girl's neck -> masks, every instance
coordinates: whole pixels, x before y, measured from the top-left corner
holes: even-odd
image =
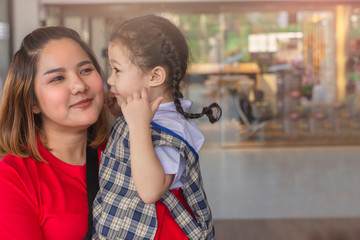
[[[173,102],[173,101],[172,97],[164,97],[164,98],[161,103],[163,104],[164,103]]]
[[[163,99],[161,103],[173,102],[173,100],[171,92],[165,90],[160,88],[152,88],[150,94],[150,102],[154,100],[158,97],[163,97]]]
[[[47,149],[56,157],[60,160],[66,163],[73,165],[84,165],[86,161],[87,132],[87,130],[83,131],[75,131],[71,133],[67,132],[54,132],[44,131],[39,135],[42,142]]]

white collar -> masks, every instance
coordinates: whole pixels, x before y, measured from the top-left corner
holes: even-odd
[[[173,111],[177,112],[174,102],[166,102],[168,103],[163,103],[159,105],[159,107],[158,111],[166,110],[167,111]],[[184,111],[187,112],[189,111],[192,105],[192,102],[189,100],[180,99],[181,105]]]

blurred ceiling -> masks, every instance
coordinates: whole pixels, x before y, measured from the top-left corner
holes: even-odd
[[[314,10],[319,9],[324,10],[334,8],[335,4],[339,2],[344,3],[348,0],[331,1],[320,0],[314,1],[302,0],[301,4],[297,1],[261,1],[256,0],[244,1],[213,1],[175,1],[167,0],[161,2],[145,1],[140,2],[136,0],[128,1],[120,1],[112,0],[117,3],[102,3],[100,4],[98,0],[94,4],[89,3],[85,4],[73,4],[80,1],[72,1],[72,4],[66,4],[67,0],[60,1],[50,0],[42,0],[43,5],[47,8],[54,7],[58,8],[63,16],[88,16],[93,17],[97,16],[118,17],[124,17],[149,13],[161,13],[165,12],[172,13],[172,12],[189,14],[196,13],[213,13],[236,12],[238,13],[252,11],[280,11],[285,10],[289,11],[306,10]],[[349,0],[351,2],[355,3],[360,3],[360,0]],[[93,2],[91,1],[81,1],[84,2]],[[333,4],[328,4],[332,2]]]

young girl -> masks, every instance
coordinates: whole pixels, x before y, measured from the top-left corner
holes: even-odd
[[[149,15],[130,20],[122,24],[111,36],[109,47],[109,61],[113,72],[107,81],[123,113],[116,121],[101,159],[99,178],[100,189],[94,201],[94,218],[95,232],[92,239],[215,239],[211,213],[203,187],[198,158],[198,153],[205,139],[191,119],[206,115],[212,123],[218,121],[221,115],[221,109],[215,102],[198,114],[189,113],[191,102],[183,99],[179,84],[184,80],[187,68],[189,52],[185,38],[179,30],[167,19],[153,15]]]

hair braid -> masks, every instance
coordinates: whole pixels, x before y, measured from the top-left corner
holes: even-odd
[[[165,56],[165,58],[170,65],[170,69],[172,69],[169,74],[172,74],[172,95],[175,106],[178,112],[184,116],[185,118],[194,119],[202,117],[204,115],[206,115],[211,123],[214,123],[219,120],[222,114],[222,111],[220,107],[217,103],[213,103],[208,106],[203,108],[201,113],[189,113],[184,111],[179,98],[183,98],[183,94],[181,93],[180,86],[181,82],[185,76],[187,65],[187,58],[186,61],[186,65],[184,68],[184,61],[181,61],[181,57],[179,55],[179,51],[174,45],[169,38],[168,38],[162,33],[161,38],[163,43],[163,47],[162,51]]]
[[[184,111],[181,105],[179,98],[183,98],[183,95],[180,90],[180,85],[181,81],[184,76],[184,74],[181,68],[181,63],[180,58],[177,53],[174,46],[170,40],[162,33],[161,35],[162,43],[162,53],[164,54],[165,62],[166,62],[170,65],[169,68],[169,75],[173,75],[171,76],[172,84],[172,95],[177,111],[183,115],[186,116],[187,113]]]

